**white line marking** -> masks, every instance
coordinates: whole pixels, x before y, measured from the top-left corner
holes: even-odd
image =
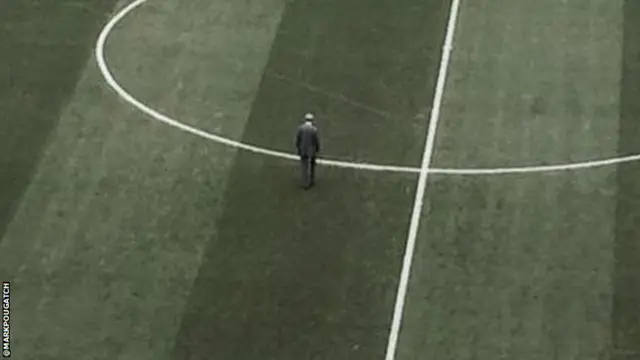
[[[398,287],[392,322],[386,352],[385,360],[394,360],[400,331],[411,268],[420,222],[423,207],[423,203],[427,187],[429,171],[435,147],[435,141],[444,92],[446,84],[455,31],[460,4],[460,0],[452,0],[445,38],[442,51],[442,55],[429,125],[419,176],[410,223],[403,263]]]
[[[149,0],[135,0],[117,13],[106,25],[102,30],[96,44],[96,60],[102,75],[109,86],[124,100],[153,119],[180,130],[221,144],[259,154],[287,160],[297,160],[296,155],[256,146],[236,141],[189,126],[167,116],[155,110],[138,100],[124,89],[116,80],[109,69],[104,54],[104,48],[109,35],[113,29],[123,18]],[[466,175],[470,176],[485,175],[499,175],[550,172],[586,169],[640,161],[640,154],[621,157],[615,157],[606,159],[575,163],[539,166],[529,166],[490,168],[431,168],[427,171],[432,174],[449,175]],[[323,165],[361,170],[388,172],[413,173],[417,174],[421,173],[421,168],[404,166],[373,164],[362,162],[351,162],[326,159],[322,159],[318,162]]]
[[[553,172],[575,170],[581,170],[621,164],[640,161],[640,154],[619,157],[614,157],[605,159],[581,162],[552,165],[534,166],[507,167],[493,168],[471,168],[465,169],[443,168],[434,168],[430,170],[430,173],[448,175],[495,175],[518,174],[534,173]]]
[[[178,129],[222,144],[260,154],[290,160],[299,160],[296,155],[251,145],[236,141],[214,134],[209,133],[182,123],[163,114],[148,106],[137,99],[124,89],[116,80],[112,74],[107,64],[104,54],[104,48],[109,35],[113,29],[125,16],[149,0],[136,0],[128,5],[115,15],[106,25],[101,32],[96,45],[96,59],[100,70],[103,76],[111,88],[117,92],[119,96],[144,113],[157,120]],[[417,173],[418,169],[411,167],[388,165],[383,165],[364,163],[357,163],[333,160],[319,160],[320,164],[337,167],[376,171],[395,172]]]

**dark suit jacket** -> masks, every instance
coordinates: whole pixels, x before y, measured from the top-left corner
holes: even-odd
[[[310,122],[306,122],[298,128],[296,136],[296,147],[298,155],[302,156],[315,157],[320,151],[320,144],[318,132],[317,128]]]

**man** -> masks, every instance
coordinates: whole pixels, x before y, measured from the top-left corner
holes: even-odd
[[[302,180],[304,188],[308,189],[315,184],[315,168],[317,155],[320,151],[320,144],[318,131],[314,123],[314,115],[311,113],[307,113],[304,119],[304,123],[298,127],[297,131],[295,144],[297,152],[300,157],[302,174]]]

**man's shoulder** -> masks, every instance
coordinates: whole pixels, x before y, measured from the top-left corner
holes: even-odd
[[[303,131],[316,131],[318,130],[316,126],[312,124],[306,123],[302,124],[298,127],[298,130]]]

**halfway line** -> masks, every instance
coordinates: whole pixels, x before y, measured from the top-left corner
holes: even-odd
[[[406,297],[411,266],[422,212],[423,204],[431,162],[435,146],[435,139],[446,81],[460,2],[459,0],[452,0],[449,19],[444,43],[434,99],[420,171],[410,223],[405,253],[398,288],[391,328],[386,351],[386,360],[394,360],[396,352]]]

